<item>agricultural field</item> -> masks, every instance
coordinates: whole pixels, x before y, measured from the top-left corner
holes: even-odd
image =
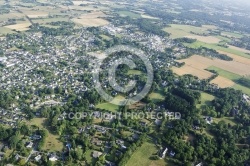
[[[63,21],[68,21],[70,20],[66,17],[56,17],[54,18],[44,18],[36,19],[32,19],[32,22],[37,23],[41,25],[45,25],[52,22]]]
[[[178,60],[178,62],[185,62],[185,64],[183,67],[179,68],[180,70],[184,68],[185,70],[185,66],[189,66],[188,70],[189,69],[192,68],[197,69],[195,70],[194,71],[199,70],[203,71],[205,69],[211,66],[214,66],[230,72],[235,73],[242,76],[250,75],[250,65],[239,63],[241,62],[235,61],[226,61],[214,58],[209,58],[197,55],[194,55],[189,58],[181,60]],[[187,71],[184,70],[183,73],[190,74],[192,74],[193,71]],[[202,74],[204,74],[203,72]],[[201,75],[200,77],[202,77]]]
[[[142,19],[143,18],[152,19],[158,19],[160,18],[150,16],[145,14],[141,14]]]
[[[5,28],[8,28],[12,30],[21,31],[25,31],[29,30],[29,25],[30,27],[31,23],[19,23],[21,24],[17,24],[5,26]]]
[[[243,77],[239,75],[225,70],[218,67],[212,66],[208,67],[207,70],[211,71],[209,70],[213,70],[216,71],[220,76],[224,77],[233,81],[235,81]]]
[[[196,76],[201,79],[206,79],[210,78],[213,74],[212,73],[205,70],[204,71],[202,67],[201,69],[197,63],[198,66],[192,65],[184,65],[184,66],[180,68],[176,67],[172,67],[172,69],[174,72],[175,73],[178,75],[182,76],[188,74],[190,74]]]
[[[127,16],[133,18],[140,18],[141,16],[141,15],[133,12],[127,11],[119,11],[118,13],[120,16],[127,17]]]
[[[3,36],[9,33],[9,34],[14,33],[15,33],[15,32],[8,28],[4,27],[0,27],[0,36]]]
[[[195,42],[190,44],[186,43],[184,44],[187,46],[191,48],[194,48],[205,47],[219,51],[221,51],[233,54],[244,57],[250,59],[250,55],[248,55],[244,52],[231,48],[227,48],[219,46],[216,44],[207,43],[199,41],[197,41]]]
[[[241,85],[237,84],[233,85],[232,88],[234,88],[234,89],[243,91],[245,94],[250,95],[250,89]]]
[[[232,37],[239,38],[243,37],[243,35],[236,32],[227,32],[223,31],[221,34],[222,36],[226,36],[231,38]]]
[[[211,83],[213,83],[217,84],[221,87],[231,87],[237,90],[240,90],[249,95],[250,95],[250,89],[241,85],[240,86],[237,82],[238,79],[242,78],[242,76],[228,71],[222,69],[214,66],[210,66],[207,70],[212,70],[216,71],[219,75],[218,77],[211,81]]]
[[[203,37],[203,36],[194,35],[190,32],[193,32],[199,34],[208,34],[209,32],[209,30],[213,30],[217,28],[215,26],[207,25],[203,25],[202,27],[198,27],[187,25],[171,24],[170,27],[167,27],[163,29],[165,31],[171,34],[170,37],[173,38],[180,38],[186,36],[190,36]]]
[[[79,25],[86,27],[97,26],[95,27],[99,26],[103,26],[108,24],[110,23],[106,20],[100,17],[105,17],[106,15],[104,13],[100,12],[93,12],[86,14],[82,14],[82,15],[76,18],[72,19],[72,21]]]
[[[180,75],[191,74],[201,79],[206,79],[212,76],[213,74],[214,73],[207,71],[209,70],[213,70],[215,71],[220,75],[214,79],[209,83],[212,83],[217,84],[219,87],[224,88],[231,87],[238,90],[242,90],[245,94],[250,94],[250,89],[246,87],[239,85],[236,81],[244,76],[249,76],[250,74],[250,60],[230,53],[231,57],[235,57],[237,58],[232,61],[225,61],[218,59],[205,57],[196,55],[192,56],[188,59],[178,60],[180,62],[185,62],[184,66],[179,68],[175,67],[171,68],[176,74]]]
[[[219,76],[217,77],[210,82],[211,83],[216,84],[220,87],[222,88],[226,88],[234,86],[235,84],[232,80]]]

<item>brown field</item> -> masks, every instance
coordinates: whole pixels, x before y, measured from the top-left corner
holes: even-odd
[[[100,11],[95,11],[97,12],[86,13],[88,14],[83,14],[78,18],[85,19],[94,18],[105,17],[106,15],[104,13]]]
[[[246,53],[250,53],[250,50],[249,50],[242,48],[237,47],[229,45],[229,48],[240,51]]]
[[[44,11],[34,10],[32,10],[23,9],[21,10],[23,14],[27,15],[29,18],[33,18],[46,17],[48,16],[48,12]]]
[[[106,16],[103,12],[99,11],[95,11],[97,12],[93,12],[86,14],[82,14],[80,17],[72,19],[72,21],[83,26],[87,27],[96,26],[94,27],[106,25],[110,23],[106,20],[99,17],[104,17]]]
[[[150,16],[145,14],[141,14],[142,19],[143,18],[152,19],[158,19],[160,18]]]
[[[97,18],[93,19],[73,19],[72,21],[76,23],[77,24],[79,24],[85,27],[90,27],[95,26],[93,27],[103,26],[109,24],[109,22],[103,19]]]
[[[0,22],[3,21],[7,21],[5,20],[16,18],[14,19],[23,18],[26,16],[22,14],[17,12],[10,12],[12,13],[5,14],[1,14],[0,17]]]
[[[221,41],[221,40],[215,37],[211,36],[204,36],[192,35],[188,35],[190,36],[185,36],[185,37],[193,39],[197,39],[199,41],[211,44],[218,43]]]
[[[83,6],[85,7],[81,6],[70,6],[66,7],[67,6],[63,7],[66,9],[69,8],[71,10],[88,11],[99,11],[99,8],[95,8],[91,6]]]
[[[78,5],[82,4],[93,4],[95,2],[85,1],[72,1],[74,5],[80,6]]]
[[[89,52],[88,55],[92,56],[98,59],[102,59],[101,60],[106,58],[107,57],[105,53],[99,52]]]
[[[234,54],[222,51],[220,51],[218,50],[219,53],[228,55],[228,56],[233,58],[234,60],[235,61],[239,63],[245,64],[246,65],[250,65],[250,59],[239,56]]]
[[[200,68],[196,66],[190,65],[186,65],[180,68],[174,67],[172,68],[174,72],[175,73],[182,76],[183,75],[187,74],[191,74],[200,78],[201,79],[207,79],[213,75],[213,74],[205,70],[202,69],[204,68]]]
[[[211,83],[217,84],[219,87],[224,88],[231,87],[236,84],[233,82],[233,81],[223,77],[219,76],[215,78],[215,79],[210,82]]]
[[[196,55],[194,55],[187,59],[179,60],[179,62],[184,62],[187,64],[183,67],[187,66],[191,66],[196,69],[201,70],[208,68],[210,66],[215,66],[233,73],[236,73],[243,76],[248,75],[250,75],[250,65],[244,64],[237,61],[226,61],[218,59],[210,59],[202,56]]]
[[[32,24],[30,23],[19,23],[21,24],[9,25],[4,27],[14,30],[23,31],[25,31],[29,29],[28,27]]]

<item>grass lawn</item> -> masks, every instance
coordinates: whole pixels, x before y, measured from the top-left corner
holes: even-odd
[[[51,131],[47,129],[49,128],[46,124],[46,119],[44,118],[35,118],[26,123],[31,126],[35,125],[36,126],[40,128],[38,129],[43,129],[48,131],[48,135],[45,141],[44,147],[42,148],[43,150],[54,151],[61,151],[63,148],[63,143],[59,141],[59,136],[52,133],[51,132]]]
[[[120,11],[117,13],[121,16],[128,17],[126,16],[133,18],[137,18],[135,19],[140,18],[141,18],[141,15],[133,12],[127,11]]]
[[[109,103],[103,103],[96,105],[96,108],[102,109],[114,112],[118,111],[118,108],[120,108],[116,105]]]
[[[214,66],[209,66],[211,67],[207,68],[207,70],[214,70],[221,76],[229,79],[233,81],[237,81],[239,79],[243,77],[239,75],[225,70]]]
[[[94,163],[96,159],[93,158],[92,155],[93,150],[87,150],[84,155],[88,163],[92,163],[93,164]]]
[[[190,44],[188,43],[184,43],[184,45],[192,48],[198,48],[203,46],[204,47],[210,48],[211,49],[218,50],[234,54],[240,56],[250,59],[250,55],[248,55],[245,53],[238,50],[233,49],[231,48],[227,48],[219,46],[216,44],[210,44],[199,41],[197,41],[195,42]]]
[[[106,40],[110,40],[111,38],[109,36],[105,35],[99,35],[102,39]]]
[[[8,28],[4,27],[0,27],[0,36],[5,36],[3,35],[10,34],[15,33],[15,32]]]
[[[154,101],[155,102],[162,101],[166,98],[159,92],[153,92],[150,94],[149,95],[150,100]]]
[[[223,121],[227,124],[229,123],[230,124],[233,126],[237,124],[235,123],[233,118],[229,117],[224,117],[222,118],[213,118],[213,121],[216,123],[220,123],[218,122]]]
[[[141,75],[143,73],[141,71],[137,70],[129,70],[127,74],[130,75]]]
[[[237,89],[235,90],[240,90],[244,93],[248,95],[250,95],[250,88],[248,88],[244,86],[237,84],[236,84],[231,88]]]
[[[135,151],[129,160],[126,165],[129,166],[163,166],[168,166],[171,164],[167,164],[163,159],[159,160],[150,160],[150,158],[152,155],[156,155],[159,149],[152,143],[150,142],[145,142],[144,144]]]
[[[206,105],[210,105],[213,103],[211,103],[213,99],[214,101],[215,97],[214,96],[204,92],[201,92],[201,103],[199,104],[197,104],[197,108],[202,108],[200,107]]]

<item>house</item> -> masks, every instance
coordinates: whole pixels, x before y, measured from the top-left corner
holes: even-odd
[[[98,151],[94,151],[92,155],[94,158],[99,158],[103,153]]]
[[[159,126],[161,125],[162,121],[160,119],[156,119],[155,122],[156,125]]]
[[[165,158],[166,154],[168,150],[168,148],[164,148],[166,149],[160,154],[160,158],[162,159]]]
[[[33,142],[27,142],[29,143],[25,146],[28,148],[32,148],[33,144]]]
[[[207,124],[211,124],[213,122],[213,118],[208,116],[205,116],[204,118]]]
[[[173,151],[172,151],[168,154],[172,157],[174,157],[175,156],[175,152]]]
[[[202,162],[196,165],[194,166],[203,166],[203,163]]]
[[[39,162],[42,156],[40,155],[39,155],[37,156],[33,159],[36,159],[34,160],[38,162],[38,160]]]
[[[52,161],[57,161],[59,157],[55,154],[54,153],[50,155],[49,160]]]

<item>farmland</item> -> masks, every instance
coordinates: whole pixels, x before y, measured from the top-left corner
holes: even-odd
[[[199,70],[199,71],[203,71],[199,74],[204,74],[204,72],[203,70],[211,66],[214,66],[230,72],[232,73],[236,73],[239,75],[243,76],[250,75],[250,65],[239,63],[241,62],[235,61],[226,61],[218,59],[213,59],[197,55],[194,55],[187,59],[179,60],[177,61],[180,62],[184,62],[187,64],[179,69],[180,70],[184,73],[188,74],[192,74],[193,70],[187,71],[185,70],[186,68],[185,66],[188,66],[188,69],[192,68],[197,69],[193,71],[196,71]],[[200,75],[199,77],[205,77],[201,75]],[[198,76],[197,73],[196,75]],[[184,69],[182,68],[184,67]]]
[[[175,73],[182,76],[188,74],[189,74],[199,77],[201,79],[207,79],[213,75],[213,74],[205,70],[202,70],[204,69],[197,67],[199,66],[191,65],[184,65],[184,66],[180,68],[174,67],[172,69],[174,72]]]
[[[212,71],[211,70],[215,71],[221,76],[229,79],[233,81],[235,81],[242,77],[242,76],[239,75],[228,71],[222,69],[218,67],[212,66],[208,67],[207,70],[208,70]]]
[[[140,18],[141,16],[141,15],[133,12],[127,11],[119,11],[118,13],[120,16],[127,17],[127,16],[133,18]]]
[[[193,36],[199,38],[197,37],[201,38],[203,36],[194,35],[190,32],[193,32],[199,34],[208,34],[209,32],[209,30],[216,29],[216,27],[208,25],[203,25],[202,27],[198,27],[186,25],[184,25],[170,24],[170,27],[163,28],[165,29],[163,30],[171,34],[170,37],[173,38],[178,38],[186,36]]]
[[[101,12],[90,12],[92,13],[84,14],[83,14],[79,17],[73,19],[71,20],[77,24],[84,26],[84,27],[99,26],[107,25],[109,22],[104,19],[100,18],[101,17],[105,17],[105,14]]]
[[[187,42],[185,45],[192,48],[206,47],[212,49],[225,52],[233,54],[244,57],[250,59],[250,55],[248,55],[244,52],[231,48],[227,48],[219,46],[216,44],[209,44],[204,42],[198,41],[195,42],[191,44],[187,44]]]

